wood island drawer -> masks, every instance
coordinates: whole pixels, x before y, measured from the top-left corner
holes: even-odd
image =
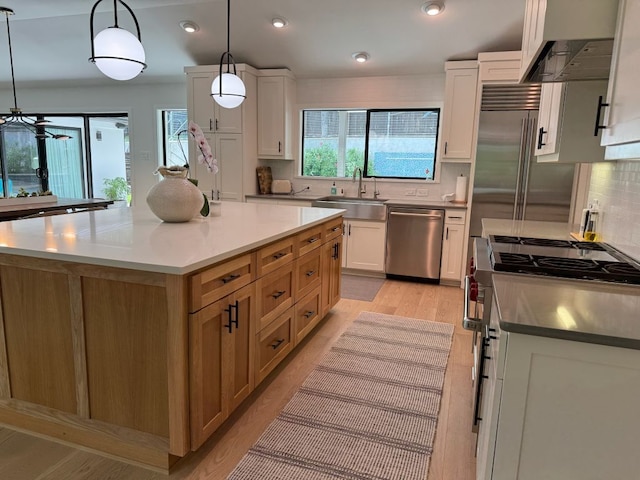
[[[294,337],[296,345],[314,328],[321,319],[321,289],[318,287],[296,303],[295,307],[294,322]]]
[[[293,349],[293,320],[294,308],[291,307],[275,321],[256,335],[256,354],[255,383],[256,385],[264,379],[286,356]]]
[[[258,279],[257,284],[257,303],[258,319],[256,332],[260,331],[293,305],[294,301],[294,263],[289,263],[272,273]]]
[[[254,254],[246,254],[220,264],[194,275],[190,279],[190,300],[189,311],[192,313],[216,301],[255,280],[255,258]]]
[[[325,223],[323,226],[324,230],[324,236],[323,243],[339,236],[343,233],[343,218],[342,217],[335,219]]]
[[[321,284],[321,257],[322,249],[316,249],[296,259],[295,265],[296,291],[295,300],[299,299],[306,295]]]
[[[287,238],[264,247],[257,252],[257,276],[260,277],[276,270],[281,266],[292,261],[294,258],[294,237],[289,237]]]
[[[305,230],[296,236],[296,252],[297,256],[301,256],[319,247],[322,243],[322,235],[324,228],[322,225]]]

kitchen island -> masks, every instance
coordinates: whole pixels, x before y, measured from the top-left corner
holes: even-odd
[[[161,223],[147,208],[104,210],[0,223],[0,274],[1,296],[0,337],[0,423],[48,436],[166,471],[181,457],[198,448],[266,376],[321,319],[339,299],[340,253],[342,226],[342,210],[261,205],[223,202],[221,215],[178,224]]]

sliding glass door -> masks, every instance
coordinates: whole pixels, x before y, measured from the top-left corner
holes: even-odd
[[[6,197],[15,196],[22,192],[32,193],[48,190],[60,198],[108,198],[113,189],[105,189],[108,184],[126,185],[130,192],[130,159],[127,115],[96,115],[74,114],[70,115],[50,115],[43,117],[50,122],[45,128],[52,134],[63,134],[72,138],[65,140],[58,140],[51,138],[38,140],[30,129],[10,124],[0,130],[0,156],[1,163],[0,194]]]

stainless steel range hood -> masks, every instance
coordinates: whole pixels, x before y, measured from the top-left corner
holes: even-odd
[[[534,83],[543,82],[561,82],[583,80],[605,80],[609,78],[610,65],[612,55],[613,39],[599,39],[597,40],[567,40],[547,42],[537,61],[526,78],[526,82]]]
[[[521,67],[521,83],[560,82],[583,80],[601,80],[608,79],[616,24],[618,0],[548,0],[540,3],[529,0],[526,3],[537,6],[527,9],[523,39],[523,63]]]

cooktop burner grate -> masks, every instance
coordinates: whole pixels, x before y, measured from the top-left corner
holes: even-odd
[[[594,280],[634,284],[640,284],[640,270],[629,263],[614,261],[608,261],[585,259],[575,259],[524,254],[520,253],[516,254],[503,252],[492,252],[494,270],[500,272],[517,273],[577,279]]]
[[[491,243],[515,244],[546,247],[573,248],[582,250],[601,251],[606,251],[606,249],[601,243],[595,242],[576,241],[570,240],[546,239],[527,237],[511,236],[495,235],[490,237]]]

